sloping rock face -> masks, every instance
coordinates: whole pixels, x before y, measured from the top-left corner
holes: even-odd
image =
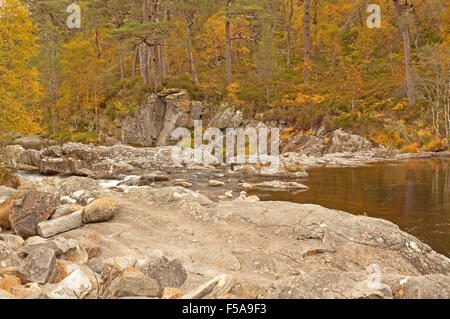
[[[353,153],[360,152],[366,152],[375,149],[379,149],[381,151],[387,151],[382,147],[380,147],[368,140],[358,135],[352,134],[339,129],[330,133],[326,133],[323,129],[316,129],[312,135],[297,135],[289,139],[284,148],[284,152],[296,152],[307,155],[314,156],[323,156],[327,154],[342,153],[349,152]]]
[[[168,145],[172,131],[177,127],[193,128],[194,120],[200,120],[203,106],[198,102],[192,102],[186,92],[177,90],[168,90],[157,94],[150,95],[146,103],[139,108],[134,114],[125,118],[122,127],[122,139],[123,143],[132,145],[145,147],[156,146],[163,146]]]

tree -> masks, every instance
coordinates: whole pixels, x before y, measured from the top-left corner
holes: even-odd
[[[406,92],[408,99],[408,104],[413,107],[416,103],[416,97],[413,78],[412,68],[411,47],[409,33],[410,13],[411,5],[406,0],[404,3],[400,0],[393,0],[395,7],[399,29],[402,37],[404,49],[405,60],[406,82],[405,80],[406,88]]]
[[[15,132],[30,134],[39,132],[40,128],[38,122],[40,118],[40,111],[38,107],[38,102],[41,95],[41,88],[38,81],[38,74],[36,68],[30,66],[30,59],[37,54],[38,47],[36,43],[37,38],[36,36],[37,28],[32,22],[30,18],[28,9],[17,0],[3,0],[0,4],[0,110],[2,115],[0,117],[0,139],[9,137]]]

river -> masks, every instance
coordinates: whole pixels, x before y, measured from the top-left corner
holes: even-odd
[[[307,191],[295,193],[285,192],[253,191],[249,193],[258,195],[263,200],[275,200],[317,204],[325,207],[349,212],[353,214],[381,218],[391,221],[396,224],[403,230],[414,235],[438,252],[450,257],[450,160],[428,160],[426,161],[412,161],[396,163],[385,163],[355,168],[321,168],[309,170],[309,178],[302,182],[311,189]]]

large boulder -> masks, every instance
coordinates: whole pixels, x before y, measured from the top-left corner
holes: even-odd
[[[15,233],[23,237],[29,237],[37,234],[37,227],[38,223],[47,220],[51,215],[55,209],[60,204],[58,195],[32,190],[27,190],[20,193],[13,201],[9,214],[9,220]]]
[[[157,281],[154,279],[150,278],[138,270],[134,268],[126,268],[121,275],[120,278],[115,295],[118,297],[158,297],[160,294],[160,288]]]
[[[44,146],[44,141],[41,137],[37,136],[29,136],[25,137],[22,137],[16,140],[17,144],[22,146],[24,149],[29,150],[29,149],[36,150],[40,150],[45,147]]]
[[[193,120],[200,119],[202,107],[200,103],[190,101],[186,92],[178,90],[167,90],[157,94],[150,95],[145,103],[133,114],[125,118],[122,125],[122,139],[124,143],[139,146],[149,147],[150,146],[161,146],[168,145],[172,131],[178,126],[188,127],[193,127]]]
[[[116,200],[112,198],[102,198],[94,201],[84,208],[83,213],[83,221],[86,223],[90,223],[103,222],[108,220],[112,218],[118,209],[118,204]]]

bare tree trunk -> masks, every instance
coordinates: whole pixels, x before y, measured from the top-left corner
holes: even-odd
[[[232,63],[231,44],[231,31],[230,29],[231,25],[230,21],[226,21],[225,30],[226,28],[226,79],[227,83],[231,83],[232,81]]]
[[[287,69],[290,69],[291,61],[291,36],[292,22],[294,10],[294,4],[293,0],[290,0],[290,12],[288,24],[287,29]]]
[[[136,72],[137,66],[140,62],[139,57],[139,47],[136,47],[135,51],[135,55],[133,64],[132,73],[132,77],[135,77],[136,76]]]
[[[159,53],[159,44],[154,44],[151,48],[152,52],[152,56],[154,71],[154,83],[155,91],[159,91],[162,87],[162,78],[161,73],[162,75],[161,66],[161,61]],[[157,11],[159,2],[154,0],[152,0],[151,5],[151,21],[153,22],[157,22],[158,20],[157,15]]]
[[[166,57],[165,42],[163,39],[162,42],[160,46],[160,58],[162,76],[164,79],[167,75],[166,64]]]
[[[192,36],[191,31],[192,21],[192,17],[185,16],[185,25],[187,36],[187,53],[190,66],[190,70],[195,84],[199,85],[198,77],[194,60],[192,46]]]
[[[403,42],[405,59],[406,85],[406,92],[408,100],[408,105],[412,106],[416,104],[416,98],[413,77],[412,70],[411,47],[409,33],[409,7],[408,3],[404,4],[399,0],[394,0],[395,8],[396,8],[399,26]]]
[[[311,60],[310,35],[311,33],[310,3],[310,0],[304,0],[304,52],[305,60]]]

